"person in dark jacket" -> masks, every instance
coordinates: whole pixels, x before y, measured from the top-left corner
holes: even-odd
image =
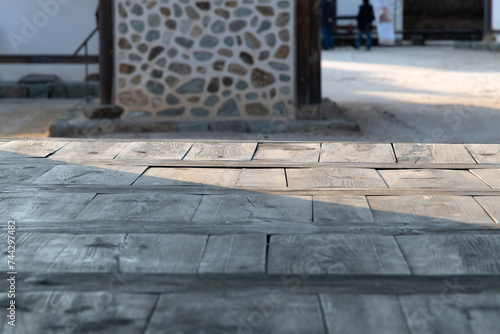
[[[355,46],[356,49],[359,49],[364,35],[366,35],[367,39],[367,43],[366,44],[367,50],[370,50],[372,46],[372,36],[371,38],[372,23],[375,18],[374,13],[373,7],[370,5],[369,0],[363,0],[363,4],[360,7],[359,12],[357,17],[358,27],[358,37]]]
[[[334,39],[332,33],[332,26],[334,21],[335,15],[335,10],[331,0],[322,0],[321,4],[322,18],[322,29],[323,49],[326,50],[330,48],[334,49]]]

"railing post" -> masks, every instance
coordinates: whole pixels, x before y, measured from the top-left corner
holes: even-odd
[[[113,0],[99,0],[98,18],[99,30],[99,55],[99,79],[100,81],[99,88],[100,104],[112,104],[113,80],[113,4]]]

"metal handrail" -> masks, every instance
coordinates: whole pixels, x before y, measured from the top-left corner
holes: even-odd
[[[100,28],[96,27],[94,29],[89,35],[81,44],[77,49],[73,55],[75,56],[80,52],[82,48],[86,47],[85,46],[95,34],[99,29]]]

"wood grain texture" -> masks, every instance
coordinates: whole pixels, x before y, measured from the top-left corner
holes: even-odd
[[[410,334],[409,330],[398,300],[396,296],[376,295],[359,295],[337,294],[321,294],[320,298],[329,334],[358,333]]]
[[[198,273],[202,274],[213,273],[265,273],[266,253],[266,235],[262,234],[256,235],[210,235],[199,268]]]
[[[100,194],[77,216],[75,220],[114,220],[118,221],[122,220],[131,221],[154,221],[182,223],[189,223],[201,199],[201,196],[193,195],[171,195],[160,193],[154,194]]]
[[[236,184],[236,186],[241,187],[251,187],[274,188],[287,188],[287,183],[284,169],[250,169],[242,169]]]
[[[413,163],[417,164],[428,163],[477,163],[475,161],[463,144],[431,144],[409,143],[395,143],[394,146],[398,163]]]
[[[238,223],[267,222],[272,225],[275,222],[299,222],[303,223],[312,222],[312,198],[309,196],[277,196],[262,194],[249,193],[248,195],[234,195],[230,196],[208,195],[204,195],[192,221],[193,224],[207,224],[222,225],[230,223]]]
[[[99,141],[94,141],[78,142],[74,141],[65,146],[50,157],[50,158],[55,160],[72,162],[72,161],[92,159],[93,160],[112,160],[130,144],[126,142],[113,142]]]
[[[288,184],[289,188],[387,188],[387,186],[376,170],[370,169],[336,168],[321,167],[319,168],[296,169],[292,168],[286,169]]]
[[[354,274],[379,275],[410,275],[410,270],[393,237],[387,236],[321,234],[323,235],[292,235],[272,236],[270,241],[267,272],[273,274],[339,274],[350,275]]]
[[[316,143],[260,143],[254,158],[253,161],[289,161],[312,162],[318,162],[319,160],[321,143]]]
[[[146,167],[132,166],[107,166],[103,165],[92,166],[74,165],[60,165],[56,166],[46,173],[33,181],[33,184],[69,184],[80,185],[84,184],[89,185],[131,185],[146,169]]]
[[[381,170],[379,172],[386,182],[389,188],[400,189],[458,189],[462,190],[487,189],[491,188],[485,183],[468,171],[452,170],[417,169],[415,170]]]
[[[4,217],[7,219],[16,219],[22,224],[31,221],[38,221],[42,220],[49,221],[72,221],[82,211],[95,195],[92,193],[75,193],[65,194],[49,193],[40,191],[36,193],[10,193],[0,194],[0,217]]]
[[[52,164],[42,164],[8,164],[0,165],[0,184],[28,184],[32,182],[37,178],[46,173],[55,166]]]
[[[303,294],[299,295],[286,293],[277,289],[272,291],[256,292],[230,292],[208,293],[199,292],[179,293],[162,295],[145,334],[162,333],[176,334],[233,333],[291,334],[309,333],[314,334],[326,334],[323,324],[319,303],[316,294]]]
[[[321,225],[328,225],[334,223],[358,223],[362,222],[367,223],[374,222],[374,219],[367,201],[364,196],[313,196],[314,220],[315,223]]]
[[[397,236],[396,239],[400,246],[414,274],[421,275],[500,275],[500,258],[497,256],[500,251],[500,236],[490,235],[433,235],[431,236]]]
[[[0,330],[3,334],[24,333],[109,333],[137,334],[143,332],[157,299],[157,295],[151,294],[114,293],[107,290],[100,292],[54,292],[48,291],[42,292],[16,293],[16,306],[18,306],[16,324],[16,328],[4,323]],[[3,306],[7,300],[3,298],[2,302]]]
[[[148,273],[188,273],[192,274],[196,273],[200,263],[206,243],[207,236],[203,235],[179,235],[171,234],[167,235],[163,234],[150,235],[138,234],[131,234],[125,237],[124,243],[120,250],[120,255],[119,260],[120,270],[125,273],[135,272]]]
[[[373,163],[395,163],[396,161],[393,149],[391,144],[378,144],[356,143],[323,143],[321,149],[321,155],[320,162],[350,162]]]
[[[228,161],[251,161],[257,145],[257,143],[215,143],[211,144],[205,143],[195,143],[183,160],[189,161],[190,160],[205,160]]]
[[[476,196],[475,198],[476,200],[485,210],[495,222],[495,223],[500,224],[500,196]]]
[[[15,140],[7,142],[3,143],[0,143],[0,158],[32,158],[34,157],[43,158],[48,156],[64,146],[69,143],[68,141],[62,142],[57,142],[41,140]]]
[[[155,167],[147,170],[134,184],[134,186],[150,186],[155,185],[178,186],[195,186],[206,185],[222,187],[234,187],[236,184],[242,169],[228,168],[159,168]]]
[[[181,160],[186,154],[191,147],[193,143],[185,142],[173,142],[170,141],[166,142],[135,142],[128,145],[115,159],[148,159],[155,160],[159,159],[172,160]]]
[[[484,182],[494,189],[500,189],[500,169],[482,169],[480,170],[476,169],[472,169],[471,172]]]
[[[368,196],[367,198],[372,210],[375,222],[413,223],[426,222],[450,222],[463,223],[490,224],[494,223],[481,206],[471,196],[446,196],[442,195],[438,196],[431,195],[427,196],[413,196]]]
[[[466,294],[462,287],[448,283],[441,294],[428,294],[404,296],[400,296],[399,299],[411,333],[448,334],[463,334],[496,333],[500,321],[498,315],[500,311],[500,295],[496,293],[490,294]],[[484,317],[488,317],[487,323],[481,324],[477,324],[477,313],[481,313]],[[492,325],[492,321],[496,326],[493,332],[482,330]],[[491,319],[490,311],[497,313],[495,319]],[[479,327],[473,327],[473,323],[479,325]]]
[[[465,144],[467,148],[472,155],[479,164],[486,163],[500,163],[500,144]]]

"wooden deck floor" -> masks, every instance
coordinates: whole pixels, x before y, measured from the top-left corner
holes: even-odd
[[[7,266],[8,220],[16,220],[16,331],[9,325],[7,316],[0,317],[0,333],[138,333],[199,334],[280,333],[334,334],[364,333],[391,334],[450,333],[497,334],[500,326],[500,145],[303,143],[208,142],[63,140],[9,141],[0,139],[0,240],[4,240],[3,273],[11,271]],[[1,305],[8,305],[7,291],[0,295]]]

